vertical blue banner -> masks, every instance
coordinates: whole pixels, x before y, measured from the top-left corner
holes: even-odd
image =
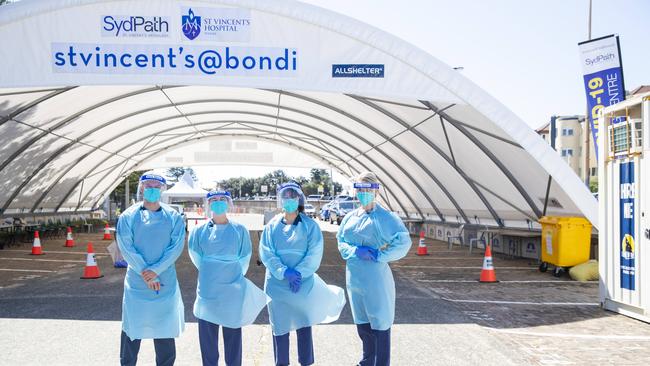
[[[634,162],[628,162],[620,164],[620,192],[619,196],[620,210],[620,269],[621,289],[635,290],[635,274],[636,270],[635,263],[635,242],[634,238],[635,226],[635,214],[634,203],[636,187],[634,173],[635,173]]]
[[[625,93],[619,43],[618,36],[613,35],[579,43],[585,90],[587,99],[588,113],[586,117],[590,124],[597,160],[598,158],[598,144],[597,140],[600,127],[598,123],[599,112],[603,108],[617,103],[625,99]],[[620,123],[624,118],[619,118],[611,123]]]

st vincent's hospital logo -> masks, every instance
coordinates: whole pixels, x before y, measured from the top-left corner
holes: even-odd
[[[251,14],[249,9],[229,8],[193,8],[181,7],[181,14],[181,26],[184,36],[191,41],[196,40],[219,42],[249,42],[251,30]]]
[[[190,8],[187,15],[182,15],[182,29],[183,33],[189,40],[193,40],[200,34],[201,28],[201,17],[195,15],[191,8]]]

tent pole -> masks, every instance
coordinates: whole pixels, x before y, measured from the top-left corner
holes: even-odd
[[[129,194],[130,196],[129,187],[129,177],[127,176],[125,180],[125,189],[124,204],[125,202],[124,210],[126,210],[129,206]]]

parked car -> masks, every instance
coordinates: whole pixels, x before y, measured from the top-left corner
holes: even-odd
[[[317,194],[314,194],[307,196],[307,201],[317,201],[321,200],[322,196],[323,195]]]
[[[351,196],[347,195],[339,195],[335,197],[333,201],[352,201],[355,199]]]
[[[314,206],[311,204],[308,203],[304,205],[304,213],[308,216],[314,218],[316,217],[316,214]]]
[[[335,221],[339,226],[345,215],[359,207],[359,202],[357,201],[339,200],[341,201],[334,201],[331,207],[329,216],[329,220],[332,225]]]

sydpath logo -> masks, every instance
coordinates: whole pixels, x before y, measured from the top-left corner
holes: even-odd
[[[102,17],[102,30],[101,28],[102,37],[155,37],[162,38],[169,37],[169,27],[170,21],[169,17],[160,16],[128,15],[107,15]]]

